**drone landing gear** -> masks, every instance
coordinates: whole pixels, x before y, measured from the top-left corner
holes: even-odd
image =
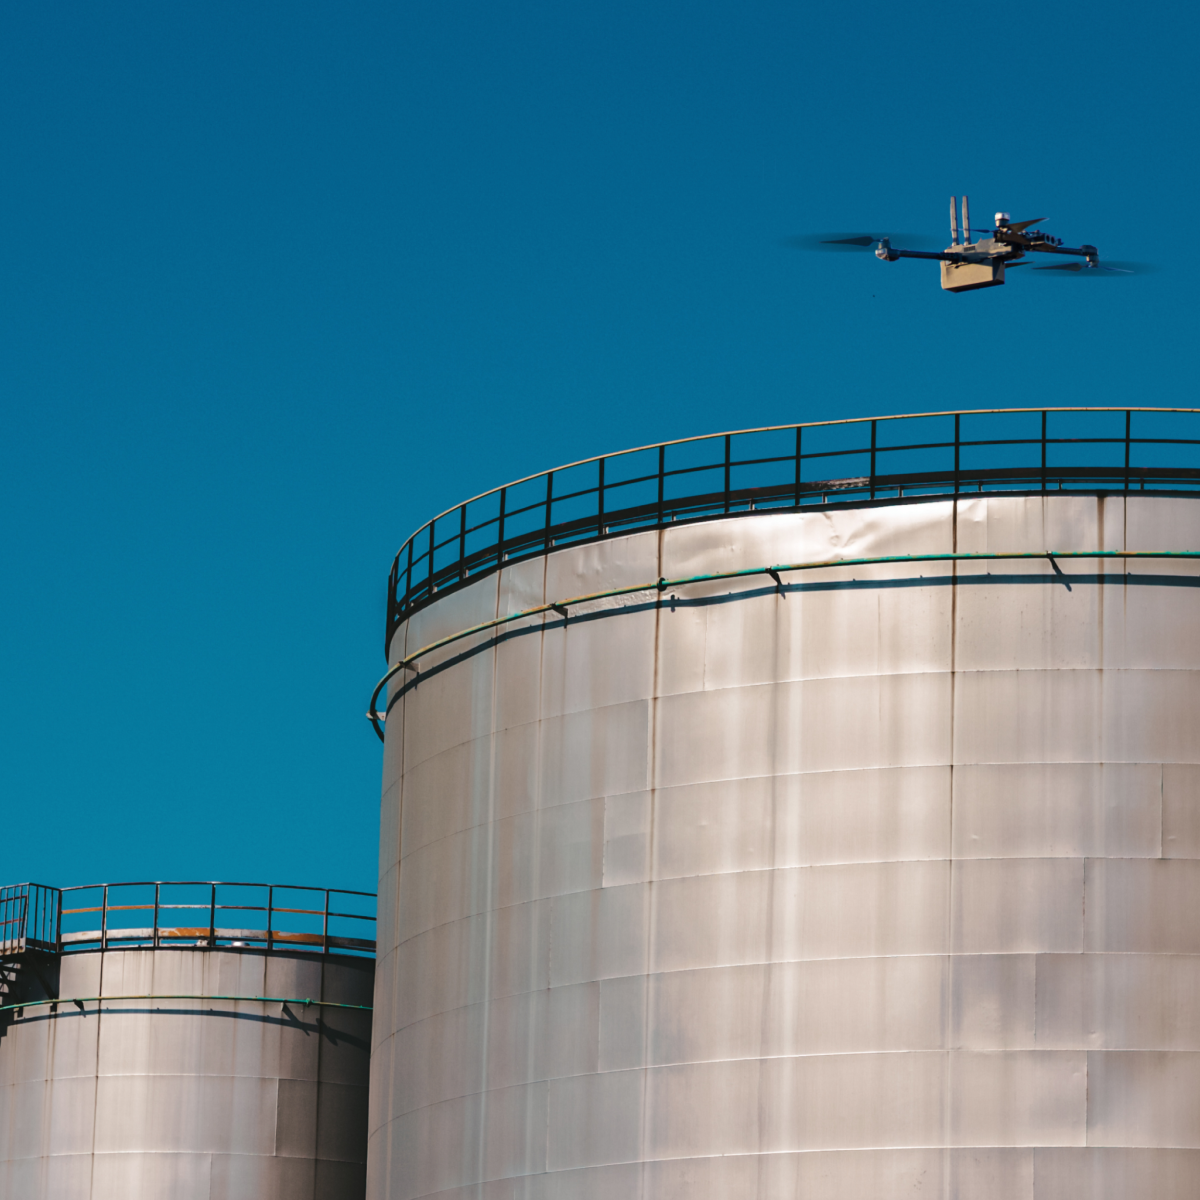
[[[943,260],[940,264],[941,270],[941,288],[951,292],[959,292],[1003,285],[1005,281],[1005,268],[1003,262],[952,262]]]

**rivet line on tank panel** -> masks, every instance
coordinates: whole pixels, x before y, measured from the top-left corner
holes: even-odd
[[[653,581],[576,596],[536,606],[472,626],[432,642],[393,664],[375,686],[366,715],[380,740],[384,740],[383,724],[387,714],[378,712],[377,703],[384,688],[401,670],[417,673],[416,659],[470,636],[516,621],[552,612],[566,617],[569,606],[650,591],[664,591],[689,584],[759,576],[770,576],[782,592],[781,574],[831,568],[931,562],[956,562],[1014,560],[1047,560],[1057,576],[1065,578],[1055,559],[1101,560],[1106,559],[1200,559],[1200,551],[1064,551],[1052,550],[1024,552],[965,552],[895,555],[820,560],[806,563],[790,563],[681,577],[670,579],[663,577]]]

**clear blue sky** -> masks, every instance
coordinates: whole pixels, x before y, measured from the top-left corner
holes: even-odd
[[[384,581],[395,548],[424,519],[467,495],[566,460],[654,440],[766,423],[962,406],[1196,403],[1196,301],[1190,264],[1197,197],[1196,7],[1061,3],[1013,9],[926,3],[303,3],[8,5],[0,38],[0,284],[3,667],[0,786],[6,819],[0,880],[78,883],[107,878],[261,878],[373,887],[381,749],[362,714],[382,663]],[[1005,288],[955,297],[940,292],[935,265],[795,253],[779,242],[797,231],[888,227],[945,236],[948,196],[966,190],[978,223],[1000,207],[1114,258],[1158,260],[1162,273],[1128,280],[1013,279]]]

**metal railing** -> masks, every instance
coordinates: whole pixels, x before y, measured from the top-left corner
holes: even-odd
[[[472,498],[427,522],[402,545],[389,574],[385,655],[398,624],[438,595],[503,565],[569,545],[677,522],[777,509],[989,491],[1043,492],[1071,489],[1117,491],[1200,491],[1200,410],[1171,408],[1048,408],[963,411],[799,424],[684,439],[593,458],[522,479]]]
[[[86,885],[57,889],[28,884],[0,889],[0,917],[3,954],[11,955],[33,948],[60,953],[84,950],[143,947],[239,947],[369,955],[375,953],[374,893],[286,885],[212,881],[147,881]]]
[[[56,948],[59,923],[60,893],[57,889],[35,884],[21,884],[0,887],[0,955],[8,956],[22,953],[29,949],[52,950]]]

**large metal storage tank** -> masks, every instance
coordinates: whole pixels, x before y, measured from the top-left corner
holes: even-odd
[[[1200,604],[1200,499],[1194,467],[1140,469],[1137,414],[1119,413],[1112,468],[1055,467],[1070,432],[1052,412],[1024,450],[1034,467],[965,468],[968,418],[954,418],[954,474],[927,467],[887,473],[876,459],[892,429],[870,427],[871,472],[839,485],[797,479],[795,502],[772,512],[737,490],[725,441],[725,495],[673,522],[660,476],[657,511],[630,533],[601,521],[559,539],[548,499],[544,547],[464,560],[459,576],[394,577],[390,656],[418,669],[394,671],[387,704],[368,1184],[371,1199],[893,1200],[924,1195],[965,1200],[1194,1200],[1200,1193]],[[436,640],[516,612],[639,583],[650,587],[505,622],[417,656]],[[788,572],[785,566],[889,556],[904,560]]]
[[[0,1199],[26,1200],[361,1200],[365,1189],[365,1142],[374,959],[362,951],[374,942],[358,937],[354,955],[318,934],[288,932],[276,908],[274,932],[240,912],[235,923],[257,929],[223,929],[218,905],[211,939],[209,907],[186,918],[205,927],[119,928],[128,907],[109,897],[85,934],[54,931],[47,937],[13,938],[13,929],[34,906],[31,889],[6,888],[0,902],[4,923],[4,1005],[0,1018]]]

